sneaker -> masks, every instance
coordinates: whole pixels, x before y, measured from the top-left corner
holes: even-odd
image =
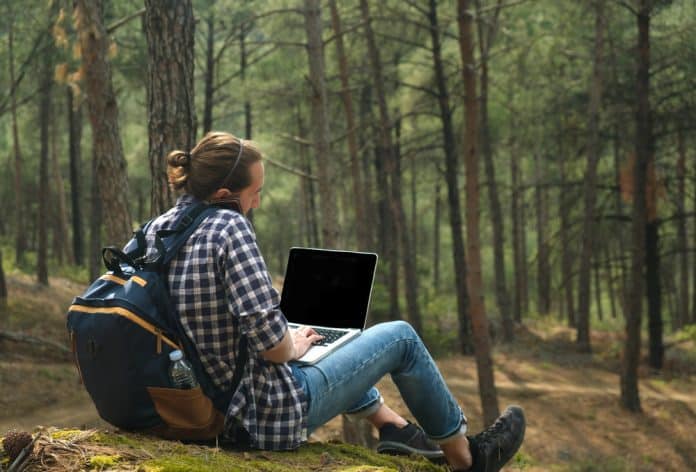
[[[444,454],[438,445],[431,441],[420,427],[412,423],[400,428],[394,424],[388,423],[379,429],[379,441],[377,447],[377,452],[380,453],[394,455],[406,455],[417,454],[423,456],[432,461],[439,461],[444,460]]]
[[[497,472],[511,459],[520,447],[524,438],[526,422],[522,408],[510,405],[490,427],[478,434],[468,438],[473,460],[473,464],[469,471],[474,472]]]

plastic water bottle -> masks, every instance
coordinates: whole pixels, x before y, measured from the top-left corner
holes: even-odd
[[[198,383],[193,372],[191,365],[184,359],[182,351],[178,350],[171,351],[169,355],[171,363],[169,371],[170,377],[176,388],[185,389],[191,389],[197,387]]]

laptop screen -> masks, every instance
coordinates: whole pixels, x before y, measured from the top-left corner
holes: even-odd
[[[316,325],[337,328],[364,328],[367,315],[377,259],[377,254],[302,248],[291,248],[282,292],[280,308],[291,323]]]

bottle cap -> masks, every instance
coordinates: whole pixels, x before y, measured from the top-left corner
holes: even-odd
[[[169,353],[169,357],[171,361],[177,361],[182,359],[183,357],[183,353],[179,350],[175,350]]]

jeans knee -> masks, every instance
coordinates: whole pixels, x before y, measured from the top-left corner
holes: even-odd
[[[420,337],[411,324],[406,321],[402,320],[387,322],[393,330],[399,333],[400,337],[405,338],[416,339],[420,340]]]

